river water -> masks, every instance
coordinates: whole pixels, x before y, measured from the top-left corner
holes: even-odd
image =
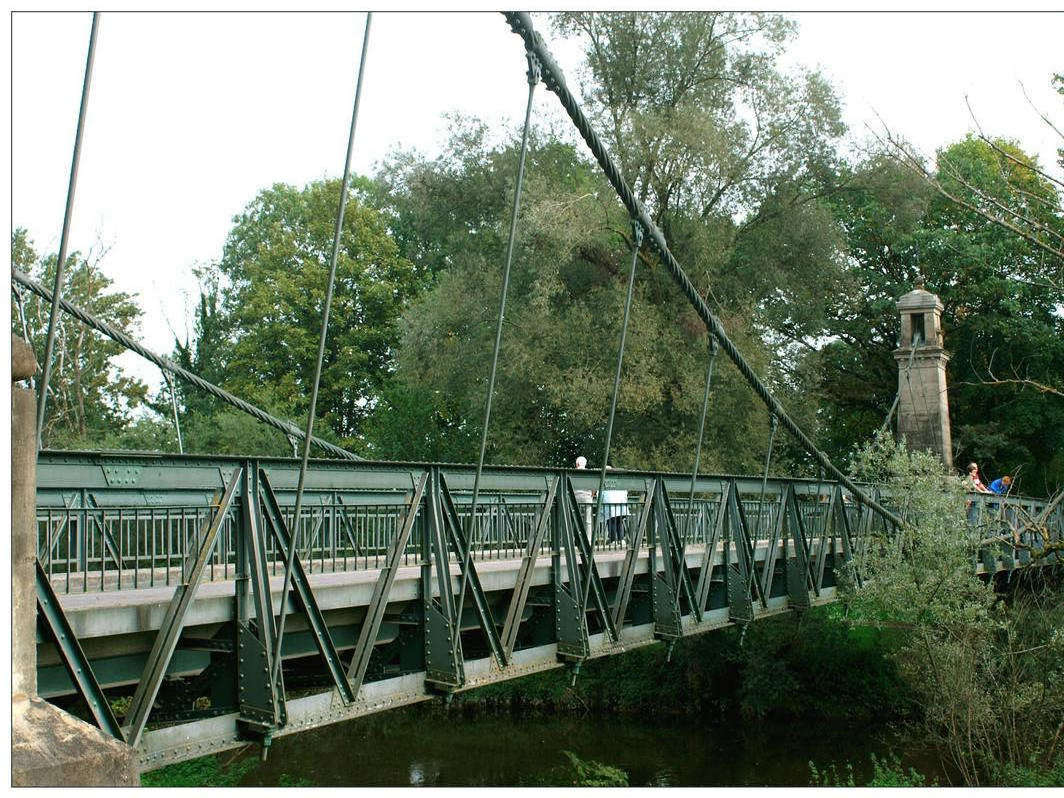
[[[813,723],[761,724],[750,722],[725,727],[700,725],[689,720],[591,716],[483,714],[471,716],[437,707],[415,706],[278,739],[271,748],[269,759],[242,778],[241,785],[386,786],[494,786],[567,784],[565,751],[627,771],[631,786],[809,786],[811,759],[819,769],[834,763],[842,774],[852,762],[857,785],[865,784],[872,771],[870,754],[897,753],[904,764],[941,780],[937,758],[930,752],[904,743],[886,730],[843,728]],[[237,759],[258,754],[249,750]]]

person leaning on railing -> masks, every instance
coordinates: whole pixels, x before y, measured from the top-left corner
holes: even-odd
[[[1012,484],[1012,479],[1010,475],[1005,475],[993,481],[989,484],[989,491],[999,495],[1007,495],[1010,491]]]
[[[988,494],[992,492],[982,483],[977,464],[971,461],[966,468],[966,476],[964,480],[964,485],[967,492]]]
[[[989,494],[991,493],[982,482],[976,462],[970,462],[966,468],[966,475],[963,480],[962,484],[966,493],[978,493]],[[979,516],[979,510],[981,503],[969,499],[966,503],[967,519],[970,524],[977,523]]]
[[[629,514],[627,490],[622,489],[603,489],[600,516],[605,523],[607,530],[607,543],[622,541],[626,536],[625,523]],[[607,465],[606,470],[612,470],[611,466]]]
[[[989,483],[989,491],[1007,498],[1013,485],[1013,481],[1011,475],[1005,475]],[[1017,517],[1015,508],[1010,508],[1007,502],[1002,501],[1002,506],[1003,514],[1009,525],[1012,530],[1015,542],[1020,543],[1020,537],[1017,527]],[[990,509],[998,509],[999,505],[995,502],[987,505]]]

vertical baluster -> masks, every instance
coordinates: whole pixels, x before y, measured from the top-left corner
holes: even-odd
[[[45,542],[47,547],[46,552],[46,570],[50,577],[52,569],[51,566],[52,539],[53,541],[52,522],[52,511],[49,507],[46,514]],[[38,530],[40,521],[38,515]],[[69,524],[69,518],[66,523]]]
[[[139,585],[140,555],[139,514],[139,509],[134,508],[134,516],[131,529],[133,537],[134,556],[133,583],[134,589],[137,589]]]
[[[336,563],[337,555],[336,544],[337,520],[336,495],[334,490],[329,510],[330,520],[329,533],[330,555],[331,562],[330,571],[336,572]]]
[[[100,563],[100,591],[104,590],[106,560],[107,548],[105,544],[105,538],[107,527],[107,522],[106,511],[100,510],[100,523],[98,524],[101,538],[100,543],[99,561]],[[95,547],[95,538],[94,542]]]
[[[181,544],[178,552],[180,561],[181,573],[181,581],[184,582],[186,578],[186,574],[187,552],[189,551],[188,542],[188,514],[183,512],[181,522]],[[193,511],[198,521],[199,512],[198,509]]]
[[[46,512],[45,531],[46,558],[44,563],[46,572],[50,574],[51,547],[52,537],[52,511],[49,507]],[[38,532],[37,536],[38,546],[40,538],[40,517],[38,514],[37,519],[37,528]]]
[[[68,525],[66,543],[66,553],[65,564],[66,579],[65,592],[69,594],[70,590],[71,563],[72,549],[72,536],[70,533],[69,523]],[[79,520],[79,528],[80,526],[80,518]]]
[[[374,567],[379,569],[379,557],[381,541],[380,518],[374,507],[373,512],[374,544]]]
[[[355,505],[354,510],[354,532],[359,549],[363,552],[363,570],[368,570],[368,565],[369,547],[368,536],[365,532],[362,517],[363,506]],[[356,569],[357,567],[357,555],[356,557]]]

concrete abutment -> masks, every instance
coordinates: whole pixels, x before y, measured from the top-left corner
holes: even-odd
[[[36,681],[36,454],[36,403],[33,391],[18,384],[36,373],[36,363],[32,350],[25,341],[12,335],[12,425],[11,452],[12,508],[11,525],[12,547],[12,719],[11,780],[12,786],[135,786],[140,783],[133,749],[89,724],[38,697]]]

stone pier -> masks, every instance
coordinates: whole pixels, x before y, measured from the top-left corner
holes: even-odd
[[[18,384],[34,375],[37,365],[31,347],[22,339],[12,336],[11,538],[12,596],[12,721],[11,786],[137,786],[139,780],[133,749],[91,725],[39,698],[36,689],[36,578],[35,574],[36,542],[36,404],[34,392]]]

